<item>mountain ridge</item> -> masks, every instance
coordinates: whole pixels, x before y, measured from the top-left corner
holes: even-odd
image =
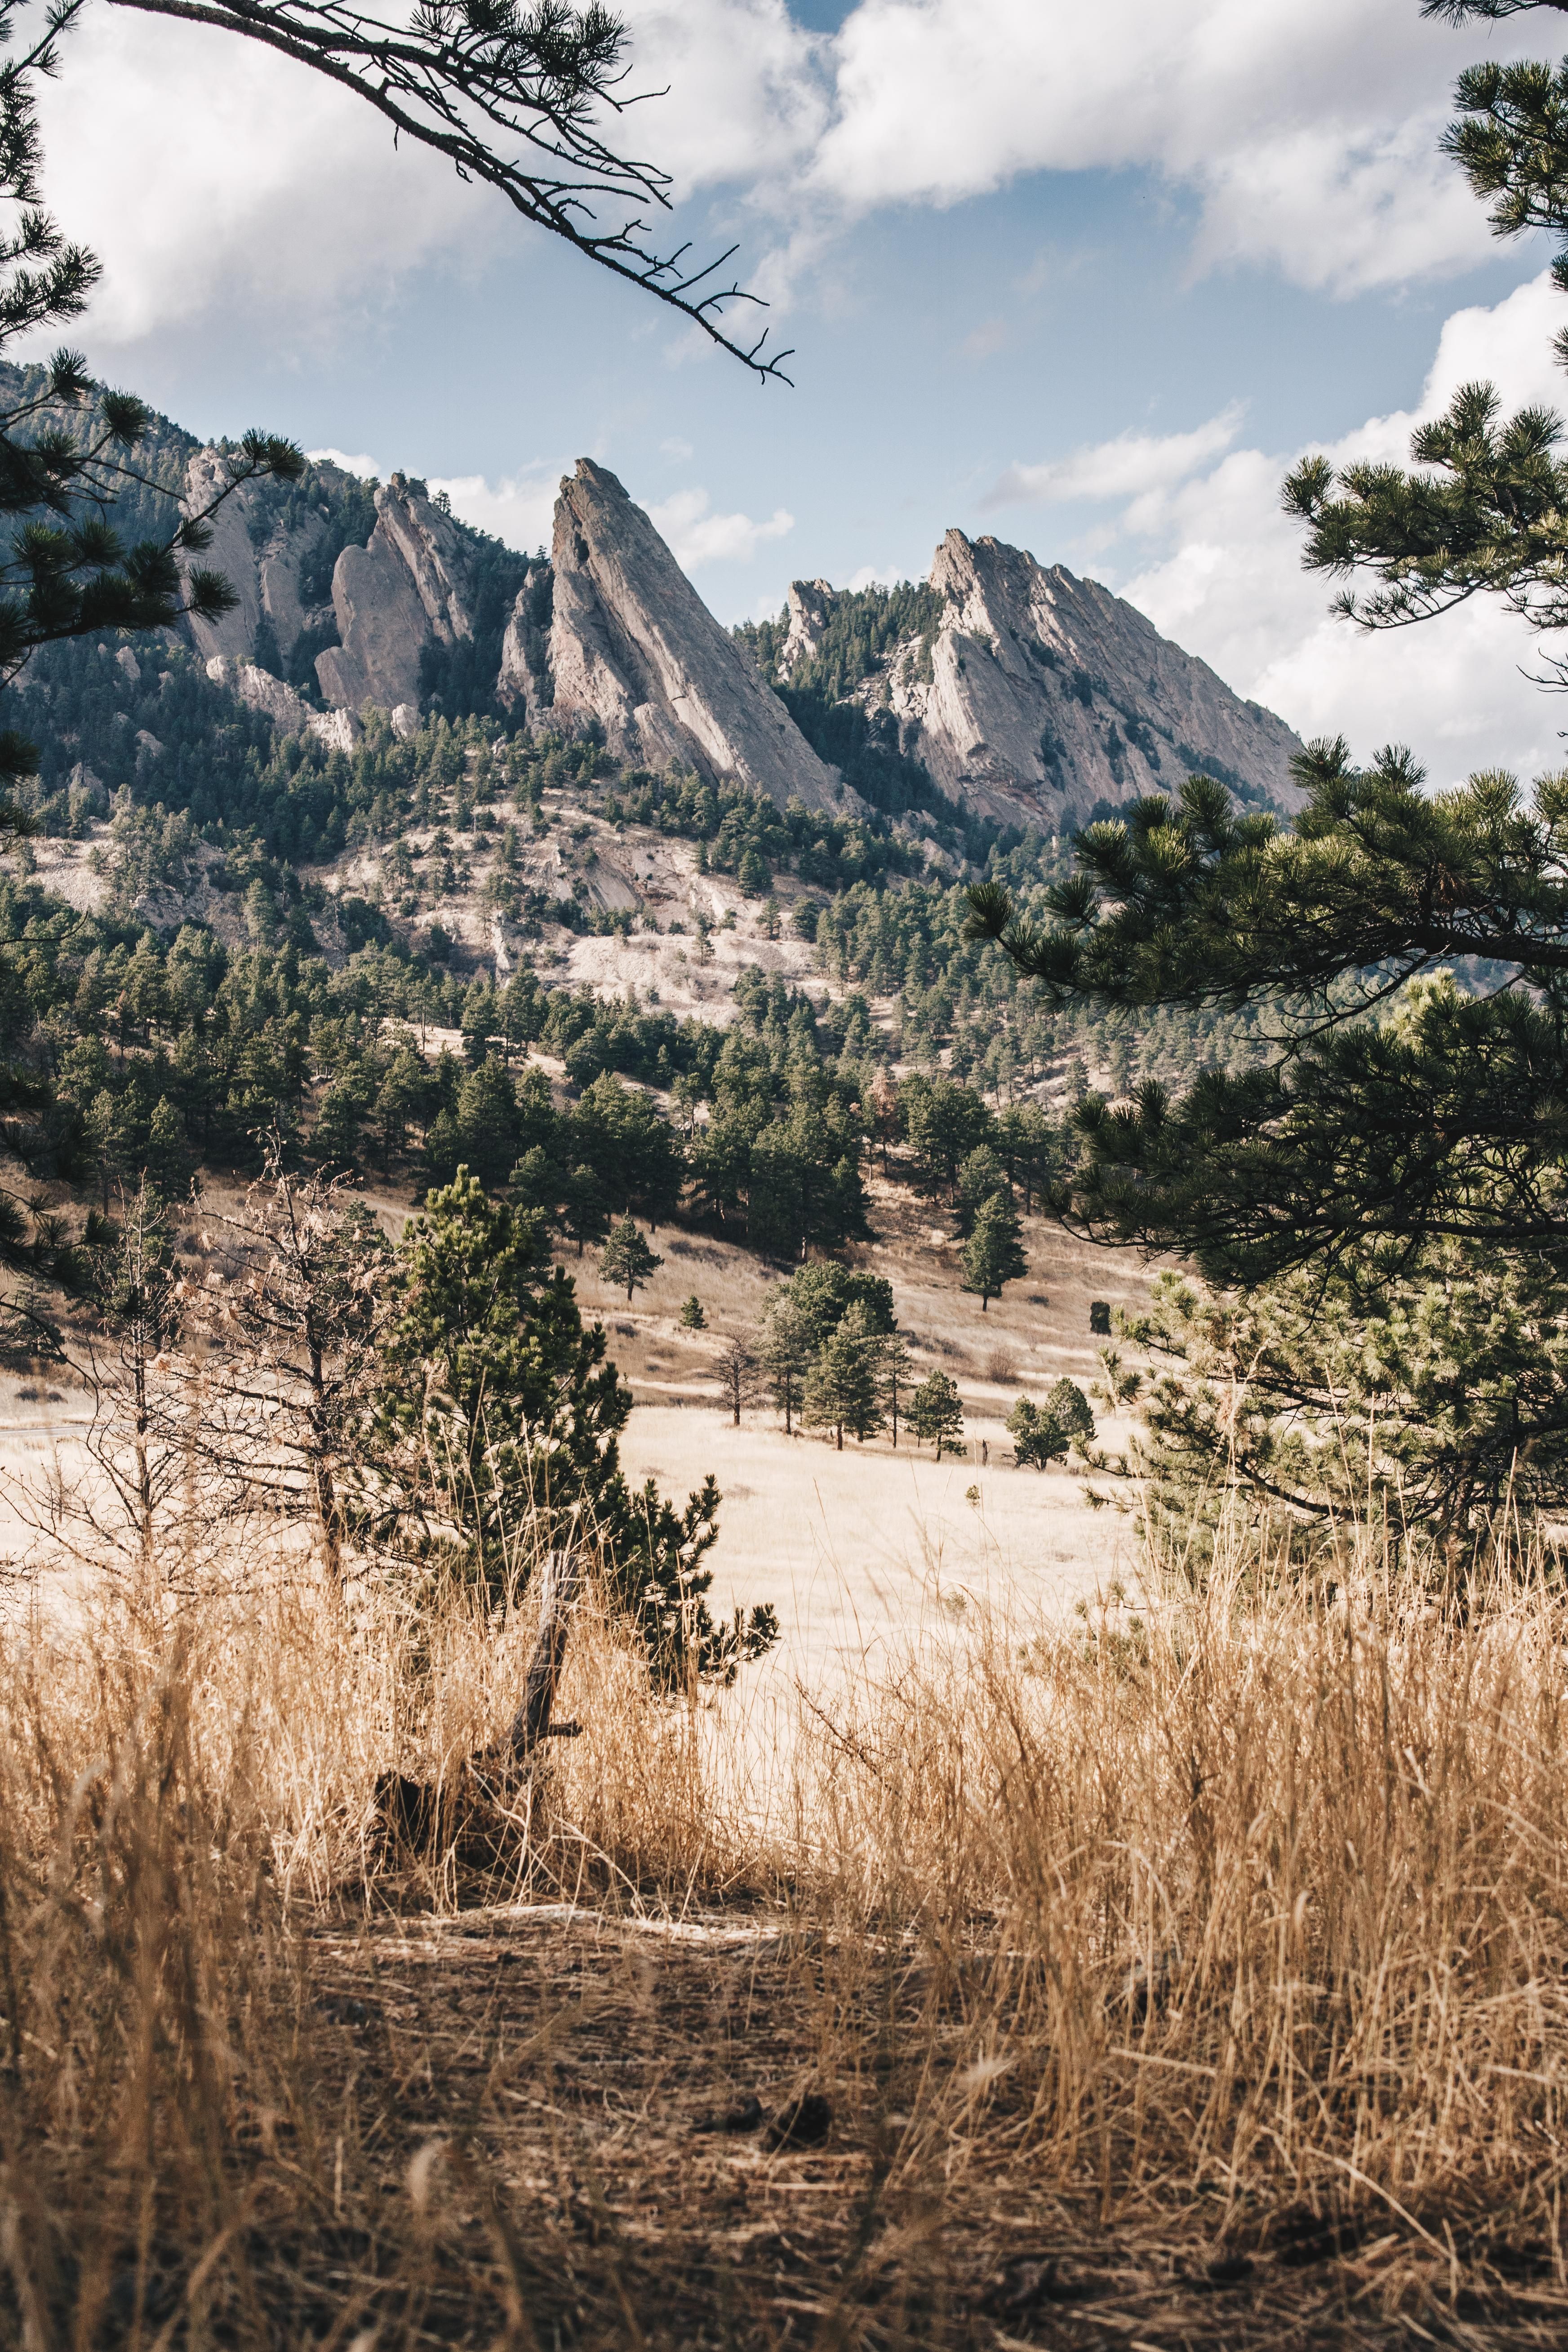
[[[1289,772],[1300,742],[1278,716],[1242,698],[1113,592],[990,536],[943,535],[926,582],[872,591],[840,591],[823,579],[795,581],[779,620],[725,629],[709,610],[652,522],[613,473],[586,457],[560,484],[550,554],[523,555],[462,521],[423,480],[396,471],[382,484],[314,459],[300,485],[246,484],[219,509],[205,562],[230,579],[236,607],[216,622],[190,617],[184,633],[212,677],[284,734],[310,732],[351,750],[367,711],[381,710],[404,732],[427,715],[481,716],[574,740],[592,736],[626,767],[736,783],[814,810],[947,816],[1058,835],[1201,771],[1221,779],[1241,803],[1289,811],[1300,802]],[[211,496],[224,452],[158,415],[150,439],[152,481],[125,509],[139,536]],[[7,369],[20,388],[41,372]]]

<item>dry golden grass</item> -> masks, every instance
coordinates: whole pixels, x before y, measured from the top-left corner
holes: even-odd
[[[660,1705],[591,1618],[575,1635],[563,1706],[587,1727],[531,1781],[485,1796],[461,1768],[506,1722],[530,1634],[526,1607],[497,1626],[456,1591],[416,1619],[384,1599],[343,1616],[306,1581],[169,1606],[111,1590],[80,1617],[15,1621],[0,1674],[0,2334],[27,2346],[859,2345],[1562,2344],[1568,2336],[1562,2201],[1568,2049],[1568,1606],[1541,1576],[1516,1578],[1463,1616],[1405,1604],[1355,1559],[1333,1601],[1273,1591],[1256,1550],[1201,1599],[921,1643],[833,1692],[773,1697],[765,1741],[743,1688],[711,1706]],[[391,1849],[369,1825],[377,1776],[390,1768],[446,1782],[447,1834],[417,1855]],[[827,2137],[808,2147],[697,2127],[750,2095],[767,2116],[807,2091],[831,2103]]]

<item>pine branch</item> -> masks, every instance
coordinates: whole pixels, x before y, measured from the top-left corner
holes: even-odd
[[[753,340],[730,333],[724,313],[733,303],[766,304],[734,282],[714,284],[737,249],[733,246],[700,268],[689,261],[689,244],[661,252],[651,242],[643,207],[670,208],[670,176],[654,164],[620,154],[594,127],[602,110],[619,115],[640,100],[624,94],[626,31],[622,22],[595,3],[579,10],[558,0],[521,7],[508,0],[423,0],[406,24],[388,23],[348,6],[296,0],[112,0],[112,5],[238,33],[327,77],[373,106],[403,135],[447,157],[461,179],[479,180],[497,189],[526,219],[676,310],[761,379],[784,380],[784,351],[766,357],[767,330]],[[597,207],[605,204],[618,216],[602,226]],[[506,152],[520,141],[526,161]]]

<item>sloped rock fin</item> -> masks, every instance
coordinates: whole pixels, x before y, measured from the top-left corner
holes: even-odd
[[[552,548],[553,601],[548,644],[552,703],[545,709],[517,651],[503,661],[501,688],[530,701],[531,715],[571,730],[596,721],[617,757],[649,767],[689,766],[710,777],[732,776],[771,795],[781,806],[795,796],[816,810],[834,808],[845,798],[840,778],[812,749],[747,652],[708,611],[651,521],[613,474],[584,457],[563,482],[555,510]]]
[[[1206,664],[1163,637],[1143,614],[1103,587],[986,536],[973,541],[952,529],[938,547],[929,579],[946,608],[924,677],[905,648],[884,663],[888,698],[910,740],[944,793],[1003,821],[1077,825],[1101,805],[1118,806],[1150,793],[1173,793],[1194,768],[1215,774],[1242,800],[1294,809],[1303,797],[1289,774],[1300,740],[1277,715],[1236,695]]]
[[[355,711],[417,703],[423,650],[432,637],[444,645],[471,635],[471,619],[464,590],[464,562],[458,526],[429,499],[422,486],[396,474],[375,492],[376,521],[366,547],[344,547],[333,569],[332,599],[340,642],[316,657],[317,677],[323,697],[334,706]]]

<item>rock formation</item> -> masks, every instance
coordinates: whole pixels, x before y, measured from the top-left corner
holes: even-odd
[[[827,581],[819,579],[791,583],[787,599],[788,628],[786,640],[778,660],[779,672],[786,680],[816,653],[823,638],[837,596]]]
[[[233,492],[211,520],[212,546],[195,561],[223,574],[237,593],[237,604],[215,622],[192,616],[186,625],[199,654],[207,661],[221,656],[241,663],[251,658],[263,615],[271,622],[279,653],[286,658],[304,629],[321,615],[307,612],[300,596],[300,568],[325,529],[325,517],[319,511],[268,532],[262,523],[264,488],[247,483]],[[187,511],[199,510],[223,485],[223,455],[213,447],[195,451],[187,463],[184,504]],[[321,465],[317,476],[330,494],[347,488],[350,478],[334,466]]]
[[[528,585],[521,592],[503,654],[499,690],[523,703],[531,720],[574,731],[596,721],[616,755],[649,769],[685,765],[707,775],[736,777],[784,804],[796,795],[811,808],[830,809],[843,801],[842,782],[812,750],[745,650],[709,613],[647,515],[633,503],[616,477],[584,457],[562,484],[553,519],[552,604],[545,677],[527,660],[524,644]]]
[[[954,529],[936,551],[921,623],[852,689],[879,742],[921,762],[943,794],[995,821],[1060,831],[1151,791],[1172,791],[1195,768],[1219,777],[1243,801],[1297,805],[1288,765],[1300,742],[1275,715],[1234,695],[1207,666],[1163,637],[1142,614],[1100,585],[986,536],[973,541]],[[495,695],[537,727],[598,731],[618,760],[652,769],[689,768],[823,810],[857,805],[838,772],[819,756],[742,644],[711,616],[650,520],[613,475],[585,457],[560,486],[551,558],[530,563],[500,645]],[[321,575],[327,550],[308,566],[354,488],[350,477],[321,465],[318,502],[291,501],[269,531],[262,489],[242,489],[220,509],[207,562],[228,576],[239,601],[219,622],[189,624],[211,672],[287,731],[312,730],[349,747],[361,711],[385,709],[401,735],[417,724],[425,650],[475,638],[477,537],[400,473],[377,489],[367,544],[342,546],[331,575],[330,605],[310,606],[302,583]],[[818,578],[793,584],[772,672],[783,688],[808,681],[845,596]],[[331,726],[254,659],[265,621],[285,662],[309,630],[300,658],[334,634],[314,662],[321,696],[342,720]],[[205,501],[219,479],[220,453],[202,449],[187,460],[187,502]]]
[[[1142,613],[1099,584],[987,537],[973,541],[953,529],[938,548],[928,583],[941,602],[932,625],[885,654],[854,695],[871,712],[888,710],[897,722],[900,749],[921,761],[944,793],[998,821],[1062,829],[1149,792],[1173,792],[1195,769],[1215,774],[1243,800],[1293,808],[1301,799],[1288,772],[1300,741],[1276,715],[1235,695],[1207,665],[1163,638]],[[821,641],[837,598],[818,580],[791,587],[780,677],[800,674]]]
[[[312,710],[296,691],[275,675],[249,662],[237,662],[226,656],[215,656],[206,662],[206,674],[213,682],[226,688],[249,708],[262,711],[286,734],[311,733],[331,749],[351,751],[363,731],[357,715],[347,709]]]
[[[346,546],[337,559],[332,579],[332,602],[341,643],[318,656],[315,667],[323,696],[332,705],[359,712],[372,705],[386,710],[418,700],[421,656],[431,637],[445,645],[471,635],[471,618],[462,587],[465,566],[459,525],[432,503],[422,487],[397,474],[375,492],[376,522],[366,547]]]

